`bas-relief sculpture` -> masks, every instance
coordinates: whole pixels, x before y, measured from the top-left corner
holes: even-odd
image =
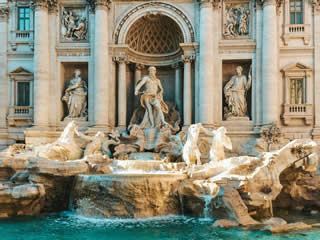
[[[242,5],[244,4],[231,4],[227,5],[227,3],[225,7],[224,24],[224,29],[223,34],[224,38],[228,39],[232,39],[241,36],[248,36],[249,34],[250,11],[248,7],[248,4]]]
[[[70,80],[67,87],[64,92],[64,97],[63,95],[62,100],[66,103],[68,111],[67,115],[64,119],[71,119],[86,120],[87,118],[87,92],[88,94],[87,86],[86,82],[81,78],[81,70],[77,68],[74,72],[74,78]]]
[[[84,9],[63,8],[62,11],[62,18],[61,20],[62,24],[61,28],[62,38],[65,40],[73,40],[77,41],[82,40],[87,40],[88,27],[88,23],[86,18],[86,14]]]
[[[251,66],[249,71],[248,78],[242,74],[243,70],[242,66],[236,66],[236,75],[232,76],[230,80],[226,84],[224,87],[224,93],[226,106],[224,109],[224,118],[227,120],[234,118],[239,118],[239,117],[248,119],[247,100],[247,93],[251,86],[252,81],[251,76]]]

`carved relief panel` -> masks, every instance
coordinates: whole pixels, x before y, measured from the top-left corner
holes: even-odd
[[[60,40],[63,42],[87,42],[88,40],[88,10],[86,6],[80,5],[73,6],[69,5],[62,5],[60,8]]]
[[[252,17],[250,3],[243,1],[226,1],[223,5],[223,24],[222,29],[223,38],[225,39],[246,38],[250,37],[251,33]]]

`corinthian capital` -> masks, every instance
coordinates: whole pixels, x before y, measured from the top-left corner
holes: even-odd
[[[199,3],[201,8],[205,8],[210,7],[217,8],[221,7],[221,0],[198,0]]]
[[[181,57],[183,62],[186,63],[191,63],[195,58],[195,56],[193,55],[182,55]]]
[[[90,6],[91,11],[93,11],[98,7],[105,7],[110,8],[111,0],[87,0],[87,1]]]
[[[57,0],[33,0],[32,4],[35,9],[47,8],[51,10],[53,10],[57,8]]]
[[[320,0],[312,0],[312,3],[313,11],[318,10],[319,12],[320,8]]]
[[[4,6],[0,5],[0,18],[7,18],[9,14],[9,10],[8,6],[4,5],[2,5]]]

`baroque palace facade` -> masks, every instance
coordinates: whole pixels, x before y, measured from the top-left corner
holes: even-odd
[[[139,96],[135,96],[135,87],[142,77],[148,74],[149,66],[154,66],[163,87],[163,98],[170,108],[175,108],[181,115],[181,127],[200,122],[210,129],[225,125],[237,151],[251,139],[258,137],[261,127],[275,123],[280,127],[286,139],[311,137],[316,140],[320,139],[320,0],[198,0],[145,1],[105,0],[9,0],[0,0],[0,144],[10,144],[23,141],[30,143],[53,141],[70,120],[76,120],[89,134],[101,130],[107,132],[114,128],[125,129],[139,103]]]

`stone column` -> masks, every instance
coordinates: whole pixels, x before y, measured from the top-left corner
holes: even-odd
[[[279,52],[278,44],[277,21],[277,11],[276,0],[265,0],[263,4],[263,19],[262,48],[262,68],[263,66],[262,74],[263,104],[262,108],[263,110],[263,124],[267,124],[278,121],[280,112],[279,113],[278,80],[279,82],[278,73],[278,64],[277,64]]]
[[[1,68],[0,73],[0,123],[0,129],[2,129],[6,128],[6,120],[8,109],[8,84],[9,80],[7,75],[8,63],[7,53],[8,49],[8,22],[9,8],[5,6],[0,6],[0,60],[0,64]]]
[[[108,101],[109,97],[108,92],[110,81],[111,76],[109,70],[109,57],[108,34],[108,14],[110,1],[106,0],[88,0],[91,5],[91,7],[95,7],[95,23],[94,56],[94,77],[95,85],[94,98],[94,113],[95,127],[101,128],[105,128],[109,125],[108,121],[109,103]]]
[[[34,36],[34,126],[39,127],[45,127],[48,125],[49,105],[49,89],[50,83],[49,78],[49,41],[48,6],[49,8],[47,1],[43,0],[34,0],[34,12],[35,23]]]
[[[215,34],[213,26],[213,7],[212,0],[199,0],[200,4],[200,36],[199,69],[199,108],[197,112],[199,113],[198,120],[202,123],[208,125],[213,125],[214,121],[214,78],[213,66],[214,62],[214,43],[212,40]]]
[[[255,58],[252,64],[254,77],[252,84],[252,99],[256,99],[253,104],[253,114],[252,114],[254,122],[256,126],[260,126],[261,125],[262,117],[262,110],[263,97],[261,84],[262,72],[263,69],[262,64],[262,27],[263,29],[262,14],[263,16],[261,5],[257,4],[256,9],[256,18],[255,22],[256,30],[255,38],[256,42],[256,49]]]
[[[117,57],[116,59],[118,63],[119,66],[118,71],[118,127],[122,128],[126,128],[127,99],[126,77],[126,66],[127,68],[126,61],[127,59],[124,57]]]
[[[313,75],[314,77],[314,87],[312,93],[313,95],[314,93],[314,98],[313,102],[315,111],[315,122],[313,132],[313,138],[317,140],[317,143],[320,143],[320,30],[318,26],[320,26],[320,0],[318,0],[313,2],[313,10],[314,14],[313,18],[314,20],[313,24],[314,28],[314,71]],[[310,95],[311,93],[308,92]]]
[[[58,79],[57,66],[56,42],[57,36],[57,26],[59,26],[58,10],[56,5],[49,7],[49,24],[50,28],[49,35],[49,44],[50,58],[49,63],[50,61],[49,84],[49,92],[50,96],[49,105],[50,113],[48,117],[48,122],[49,126],[57,126],[61,118],[58,110],[61,103],[61,93],[57,90],[59,86],[57,79]]]
[[[177,106],[178,111],[181,112],[181,95],[181,68],[180,63],[176,63],[172,65],[172,69],[173,67],[175,70],[175,103]]]
[[[134,87],[134,89],[137,84],[140,79],[141,81],[142,75],[142,70],[144,67],[144,65],[138,64],[135,65],[135,70]],[[139,103],[139,98],[138,96],[134,96],[134,109],[138,107],[139,106],[138,101]]]
[[[184,62],[184,73],[183,92],[183,106],[184,126],[187,126],[191,125],[192,121],[192,84],[191,67],[191,63],[193,59],[194,61],[194,56],[187,56],[185,55],[181,57]]]

